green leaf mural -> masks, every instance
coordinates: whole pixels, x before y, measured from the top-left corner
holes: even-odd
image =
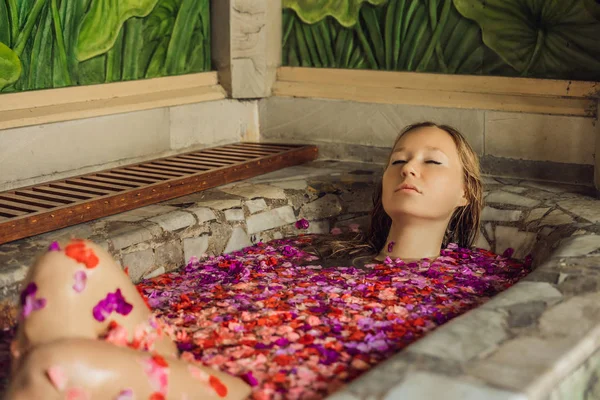
[[[375,5],[380,5],[384,4],[389,0],[283,0],[283,7],[293,9],[304,22],[310,24],[318,22],[328,16],[333,16],[343,27],[352,27],[357,21],[359,12],[363,3],[369,3]]]
[[[461,14],[475,21],[481,26],[484,43],[524,76],[544,76],[562,78],[567,78],[574,72],[585,78],[594,78],[600,70],[600,21],[590,13],[590,5],[583,0],[530,1],[514,0],[454,0],[454,4]]]
[[[600,81],[600,2],[596,0],[406,0],[368,1],[284,0],[282,61],[284,65],[309,67],[356,68],[461,74],[520,76]]]
[[[21,74],[21,64],[19,59],[16,53],[9,48],[4,44],[0,42],[0,90],[18,80]]]
[[[480,28],[476,23],[464,17],[456,10],[451,1],[441,0],[389,0],[387,4],[380,6],[364,5],[360,11],[358,21],[352,28],[346,28],[330,17],[310,25],[303,22],[295,12],[289,9],[284,10],[284,40],[283,63],[287,65],[344,68],[356,68],[470,74],[480,74],[484,71],[491,71],[505,63],[499,57],[485,56],[485,46],[482,41]],[[484,65],[484,59],[495,61],[488,66]]]
[[[124,23],[131,17],[144,17],[148,15],[157,4],[158,0],[93,0],[90,10],[84,18],[80,30],[76,50],[76,56],[79,61],[84,61],[106,52],[112,48]]]
[[[206,71],[211,69],[209,0],[0,0],[0,93],[150,78]]]

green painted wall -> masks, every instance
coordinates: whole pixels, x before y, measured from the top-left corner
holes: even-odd
[[[0,0],[0,92],[10,92],[122,81],[199,72],[210,70],[210,25],[209,0]]]
[[[283,65],[294,66],[391,70],[481,75],[514,76],[600,81],[600,0],[283,0]]]

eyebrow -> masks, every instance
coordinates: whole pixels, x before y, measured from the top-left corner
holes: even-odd
[[[427,146],[425,147],[427,150],[438,151],[445,154],[446,153],[439,148],[432,146]],[[393,151],[393,153],[395,153],[400,152],[406,150],[406,149],[404,146]]]

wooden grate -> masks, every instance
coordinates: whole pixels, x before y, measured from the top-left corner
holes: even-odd
[[[318,154],[316,146],[284,144],[250,143],[237,143],[134,164],[0,193],[0,244],[70,226],[215,187],[314,160]]]

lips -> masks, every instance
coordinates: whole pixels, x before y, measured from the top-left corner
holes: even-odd
[[[397,187],[396,192],[399,191],[413,191],[417,193],[421,193],[419,189],[415,186],[410,184],[404,183]]]

